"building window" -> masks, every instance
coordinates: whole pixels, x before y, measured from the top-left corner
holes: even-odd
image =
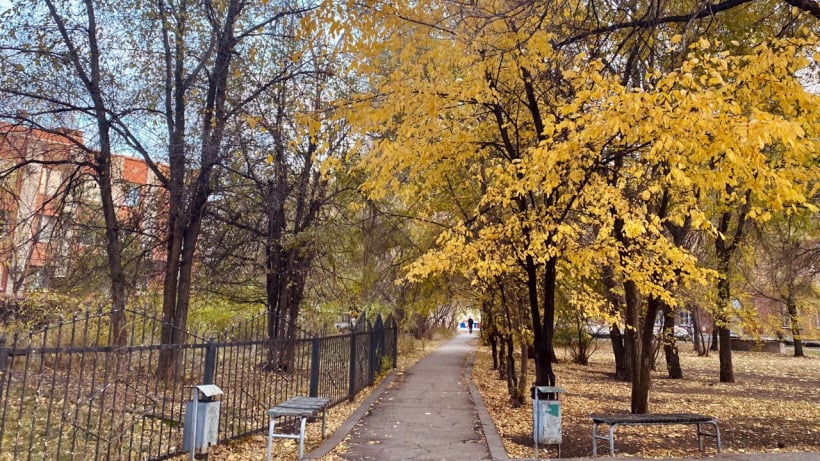
[[[40,241],[51,241],[52,237],[54,234],[56,222],[56,217],[43,214],[38,214],[39,225],[38,230],[36,238]]]
[[[792,321],[791,323],[791,318],[786,307],[781,307],[782,324],[782,328],[785,329],[791,329]]]
[[[0,238],[7,235],[11,233],[12,226],[11,219],[11,212],[8,210],[0,208]]]
[[[692,320],[692,316],[691,312],[684,310],[679,310],[677,314],[678,318],[678,324],[681,326],[690,326],[693,324]]]
[[[139,192],[139,188],[135,185],[126,185],[123,190],[123,194],[122,205],[129,207],[135,207],[138,205],[140,196]]]
[[[92,246],[97,244],[98,240],[98,234],[96,230],[90,227],[84,226],[77,228],[76,232],[78,244],[85,246]]]
[[[34,290],[41,290],[48,289],[50,277],[49,276],[49,271],[44,267],[31,267],[28,273],[27,280],[27,289]]]

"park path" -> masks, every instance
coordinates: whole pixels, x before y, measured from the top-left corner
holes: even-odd
[[[405,373],[397,375],[393,383],[371,407],[367,413],[354,428],[346,442],[346,451],[338,456],[348,460],[473,460],[491,459],[490,454],[481,426],[475,404],[471,396],[465,371],[466,363],[477,343],[477,334],[460,333],[409,369]]]

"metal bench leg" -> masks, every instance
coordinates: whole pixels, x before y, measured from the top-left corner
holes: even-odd
[[[304,444],[305,428],[307,417],[301,417],[300,429],[299,438],[298,455],[297,460],[301,461],[303,457],[304,448]]]
[[[594,422],[593,425],[592,429],[593,433],[593,448],[592,453],[593,457],[597,457],[597,423]]]
[[[272,444],[274,431],[275,421],[275,416],[270,418],[269,426],[267,446],[267,450],[266,459],[267,461],[271,461],[272,453]]]
[[[700,450],[703,451],[702,437],[707,436],[715,438],[717,451],[719,453],[721,452],[721,448],[720,431],[718,426],[717,421],[709,421],[702,423],[696,423],[697,429],[698,445]],[[710,424],[714,429],[713,433],[706,432],[701,429],[701,424]]]
[[[615,425],[610,425],[609,432],[609,436],[610,456],[614,458],[614,431],[617,426],[617,424],[613,424]]]
[[[322,411],[322,440],[326,439],[325,438],[325,429],[326,425],[325,421],[326,411],[327,407],[325,406]]]

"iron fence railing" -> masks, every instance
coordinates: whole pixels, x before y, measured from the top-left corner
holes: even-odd
[[[0,336],[0,460],[86,460],[91,459],[160,460],[181,454],[185,403],[190,396],[190,386],[214,383],[223,390],[218,439],[222,442],[267,429],[267,409],[297,394],[330,397],[332,406],[350,398],[372,382],[380,370],[396,366],[397,328],[395,321],[376,318],[375,322],[361,322],[358,329],[347,334],[319,337],[302,332],[289,340],[268,340],[264,314],[220,334],[206,335],[187,332],[187,343],[180,345],[160,344],[161,321],[145,312],[127,311],[130,338],[126,346],[108,346],[108,312],[87,312],[27,333],[16,333],[9,339]],[[159,355],[174,350],[179,357],[173,370],[158,370]]]

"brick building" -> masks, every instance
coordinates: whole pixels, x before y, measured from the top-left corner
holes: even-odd
[[[90,153],[82,147],[84,133],[70,130],[48,131],[0,124],[0,295],[15,296],[30,290],[49,288],[68,275],[71,264],[77,257],[94,249],[104,251],[104,227],[99,190],[89,167]],[[117,154],[112,160],[114,199],[123,230],[148,239],[158,239],[160,229],[157,211],[162,209],[162,199],[165,195],[157,178],[142,159]],[[162,252],[148,249],[148,259],[161,266]]]

